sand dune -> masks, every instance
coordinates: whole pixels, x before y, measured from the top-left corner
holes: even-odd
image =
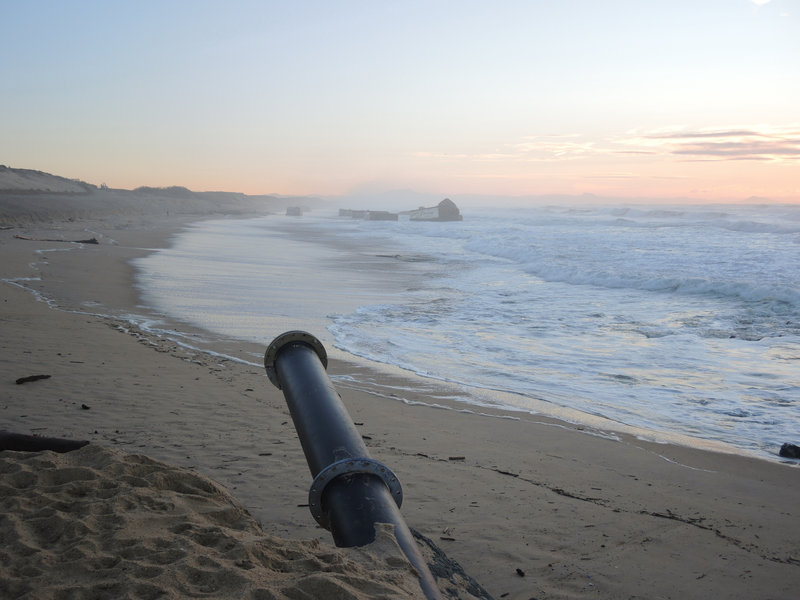
[[[70,179],[31,169],[17,169],[8,167],[0,164],[0,193],[5,192],[40,193],[83,194],[96,187],[78,180]]]

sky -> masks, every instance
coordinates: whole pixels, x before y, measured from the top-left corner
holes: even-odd
[[[562,194],[644,199],[684,198],[706,201],[734,201],[755,197],[800,203],[800,0],[452,0],[121,1],[0,0],[0,165],[39,170],[117,188],[182,185],[196,191],[219,190],[257,194],[340,195],[402,189],[453,197],[469,194],[519,196]]]

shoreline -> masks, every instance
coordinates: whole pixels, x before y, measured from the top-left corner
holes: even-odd
[[[345,236],[341,240],[335,231],[322,230],[304,220],[287,219],[273,214],[254,222],[264,221],[259,230],[276,243],[260,248],[262,254],[306,254],[306,247],[321,249],[320,256],[325,256],[325,271],[329,262],[357,263],[359,273],[368,272],[375,275],[375,281],[366,280],[363,286],[354,286],[350,280],[335,294],[349,299],[325,307],[324,311],[304,313],[302,317],[291,311],[281,316],[286,318],[283,327],[267,315],[262,316],[257,325],[276,335],[287,329],[299,328],[310,332],[325,343],[329,358],[365,366],[381,375],[398,381],[397,389],[428,388],[434,398],[430,403],[436,404],[436,397],[454,401],[454,410],[497,411],[525,419],[552,419],[567,426],[610,436],[625,434],[644,441],[679,445],[698,449],[758,458],[770,461],[779,460],[778,451],[785,439],[773,443],[771,447],[757,448],[737,445],[731,440],[693,435],[661,428],[616,421],[611,417],[563,405],[508,388],[504,389],[485,387],[445,376],[434,376],[424,371],[382,362],[367,355],[353,354],[334,345],[334,334],[327,329],[337,322],[330,314],[339,315],[354,311],[362,304],[392,302],[391,298],[421,284],[400,274],[388,280],[381,279],[382,273],[395,266],[393,248],[379,250],[387,254],[374,254],[377,250],[368,243]],[[337,285],[337,280],[294,261],[292,282],[315,282],[311,285],[300,284],[300,292],[291,285],[292,295],[284,297],[284,291],[275,288],[267,298],[281,306],[294,303],[296,296],[317,296],[317,290]],[[188,319],[203,323],[204,316],[196,311],[190,301],[184,305]],[[156,305],[166,300],[172,314],[180,314],[181,305],[175,305],[163,293],[153,299]],[[383,390],[373,385],[376,397],[388,396],[396,391],[394,387]],[[234,328],[246,339],[254,328],[238,326]],[[203,324],[186,326],[186,321],[181,321],[183,328],[203,328]],[[215,223],[211,228],[216,238],[219,225]],[[259,356],[250,362],[260,367],[261,360]],[[275,264],[278,270],[285,268],[279,259]],[[378,295],[371,295],[371,289],[381,290]],[[332,215],[323,215],[322,220],[332,219]],[[267,346],[270,340],[265,338],[262,345]],[[311,222],[317,223],[315,214]]]
[[[791,597],[800,566],[800,548],[793,538],[793,507],[800,488],[799,471],[777,462],[644,441],[623,435],[616,442],[538,416],[489,419],[473,413],[377,399],[368,382],[379,379],[380,390],[395,385],[391,375],[335,359],[328,370],[373,455],[396,471],[405,488],[404,514],[409,525],[436,542],[496,598],[569,597],[589,592],[599,597],[757,597]],[[56,222],[0,231],[4,256],[3,279],[31,276],[31,261],[40,259],[40,281],[28,282],[33,290],[77,307],[92,303],[84,313],[62,313],[32,299],[31,293],[3,282],[4,380],[6,428],[22,433],[87,438],[199,471],[224,485],[238,497],[269,534],[329,542],[327,533],[317,527],[303,506],[311,480],[281,394],[267,380],[262,369],[205,355],[93,314],[91,308],[136,309],[138,300],[132,281],[131,257],[157,245],[201,214],[153,226],[150,222],[120,230],[118,222]],[[50,243],[14,240],[13,233],[77,233],[88,228],[103,235],[100,245],[62,252]],[[44,369],[53,371],[53,379],[15,388],[12,379]],[[415,379],[403,379],[409,403],[427,397]],[[255,354],[257,345],[223,339],[223,343]]]

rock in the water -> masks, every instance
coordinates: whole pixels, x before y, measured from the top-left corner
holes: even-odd
[[[447,197],[436,206],[432,207],[421,207],[417,210],[408,212],[410,221],[461,221],[463,218],[458,208],[454,202]]]
[[[779,454],[782,457],[789,458],[800,459],[800,446],[788,443],[784,443],[781,448]]]

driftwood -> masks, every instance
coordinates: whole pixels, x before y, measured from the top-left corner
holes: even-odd
[[[41,374],[43,375],[34,375],[23,377],[16,379],[15,384],[19,385],[40,380],[47,379],[51,377],[51,375],[47,375]]]
[[[98,240],[93,237],[88,239],[82,240],[70,240],[58,239],[36,238],[29,237],[18,235],[14,235],[14,238],[23,240],[32,241],[56,242],[71,243],[94,244],[99,244]]]
[[[0,431],[0,451],[6,450],[32,452],[47,450],[53,451],[59,453],[64,453],[76,450],[89,444],[89,441],[83,441],[28,435],[20,434],[4,431]]]

